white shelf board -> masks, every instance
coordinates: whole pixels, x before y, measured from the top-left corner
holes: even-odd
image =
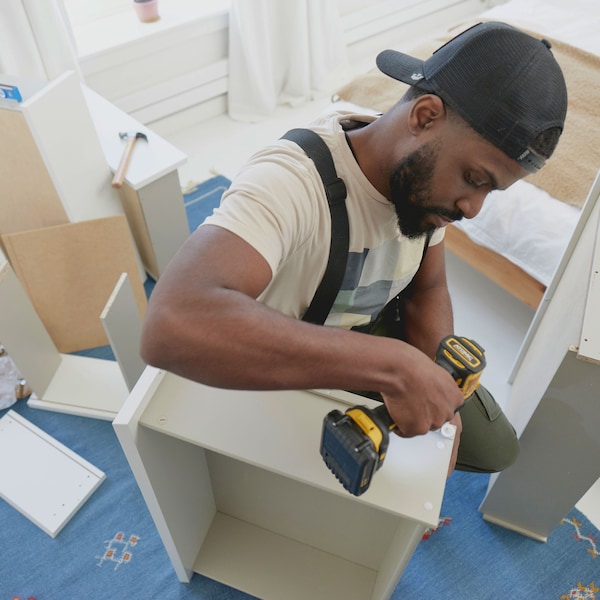
[[[264,600],[284,598],[288,600],[304,600],[308,598],[324,598],[346,600],[361,600],[371,597],[377,575],[375,571],[286,537],[218,512],[215,517],[194,567],[194,571],[248,592]],[[224,562],[222,556],[228,556]]]
[[[158,381],[153,400],[139,420],[142,425],[241,461],[342,496],[349,496],[325,465],[319,453],[322,420],[331,409],[343,409],[353,395],[355,404],[375,405],[379,403],[345,392],[340,392],[341,402],[332,390],[327,398],[323,391],[316,393],[304,391],[232,391],[205,386],[168,373]],[[396,515],[405,516],[431,526],[436,526],[444,490],[452,441],[443,437],[439,431],[408,439],[392,434],[385,463],[374,478],[368,491],[355,500]],[[248,433],[254,428],[268,430],[271,437],[268,444],[262,439]]]
[[[61,361],[54,375],[42,397],[33,394],[27,403],[31,407],[81,416],[96,418],[112,421],[122,406],[129,392],[119,366],[115,361],[68,354],[60,354]]]
[[[0,463],[0,496],[7,502],[49,535],[54,538],[103,481],[105,477],[104,473],[24,418],[14,411],[10,409],[0,420],[0,455],[5,457]]]

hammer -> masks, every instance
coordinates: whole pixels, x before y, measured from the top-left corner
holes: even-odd
[[[126,140],[125,148],[112,180],[112,187],[116,188],[120,188],[123,184],[131,156],[135,145],[138,139],[142,139],[148,142],[147,135],[141,132],[119,132],[119,136],[122,140]]]

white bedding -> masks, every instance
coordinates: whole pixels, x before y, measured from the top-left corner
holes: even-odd
[[[600,15],[600,2],[596,0],[510,0],[510,1],[492,8],[482,13],[481,18],[492,20],[505,21],[528,30],[537,32],[578,47],[590,53],[600,55],[600,37],[599,33]]]
[[[455,226],[465,232],[471,240],[500,254],[521,268],[546,286],[549,284],[568,243],[579,216],[580,209],[555,199],[546,192],[525,181],[518,181],[506,190],[492,192],[487,198],[480,213],[473,219],[456,222]]]

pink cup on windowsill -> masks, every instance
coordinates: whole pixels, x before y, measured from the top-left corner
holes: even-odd
[[[158,0],[154,0],[136,1],[134,0],[133,5],[135,11],[138,18],[141,22],[152,22],[157,20],[160,18],[158,10]]]

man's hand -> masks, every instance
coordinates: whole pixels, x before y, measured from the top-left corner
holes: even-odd
[[[424,354],[414,348],[414,363],[409,366],[405,365],[400,375],[403,385],[397,390],[381,392],[389,413],[397,426],[396,432],[403,437],[411,437],[425,434],[430,431],[440,429],[444,423],[454,422],[456,410],[464,403],[463,395],[453,378],[445,369],[436,364]]]

